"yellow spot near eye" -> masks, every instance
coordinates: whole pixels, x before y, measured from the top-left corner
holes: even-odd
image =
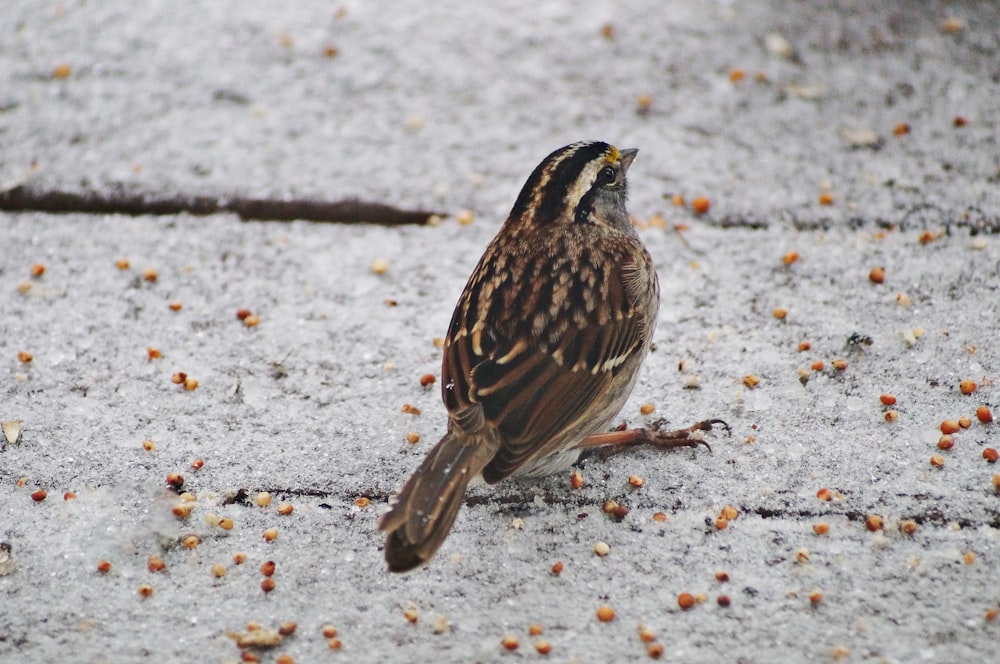
[[[621,154],[619,150],[614,146],[609,146],[605,156],[606,160],[609,164],[613,165],[619,162],[621,158]]]

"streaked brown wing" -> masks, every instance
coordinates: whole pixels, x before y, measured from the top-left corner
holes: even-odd
[[[600,416],[601,407],[596,412],[589,408],[609,387],[616,374],[634,354],[643,352],[642,340],[645,323],[631,312],[600,325],[571,326],[552,343],[544,345],[524,339],[497,340],[494,335],[482,334],[475,343],[471,334],[458,334],[446,348],[443,375],[449,411],[471,402],[481,403],[487,419],[495,424],[502,435],[501,448],[483,472],[487,481],[495,482],[513,473],[530,459],[542,457],[557,451],[568,442],[560,435],[566,431],[584,428],[583,435],[604,422],[586,422],[586,417]]]

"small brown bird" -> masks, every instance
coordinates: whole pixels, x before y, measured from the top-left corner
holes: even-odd
[[[387,534],[384,552],[390,571],[405,572],[430,560],[450,532],[470,481],[479,475],[490,485],[510,476],[539,476],[568,469],[587,448],[610,446],[617,450],[644,443],[670,447],[703,445],[700,433],[725,422],[710,419],[679,431],[661,432],[658,427],[595,433],[608,425],[628,398],[653,337],[659,302],[658,278],[650,256],[634,229],[626,208],[626,174],[638,150],[620,150],[604,142],[580,142],[555,150],[535,169],[521,191],[507,219],[474,270],[456,306],[445,341],[442,374],[443,399],[449,415],[447,433],[428,454],[378,524]]]

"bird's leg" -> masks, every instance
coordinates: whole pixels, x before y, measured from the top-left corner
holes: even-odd
[[[662,431],[665,420],[659,419],[651,424],[649,428],[640,428],[628,429],[621,426],[610,432],[593,434],[581,441],[577,446],[586,453],[594,448],[600,448],[601,457],[605,458],[640,445],[650,445],[666,449],[681,447],[697,447],[702,444],[710,450],[712,449],[704,439],[704,433],[712,430],[713,426],[720,425],[730,432],[730,426],[721,419],[704,420],[686,428],[673,431]]]

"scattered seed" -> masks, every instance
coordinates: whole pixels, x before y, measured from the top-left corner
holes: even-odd
[[[710,200],[705,197],[697,197],[692,200],[692,208],[695,213],[699,215],[707,213],[710,207]]]
[[[943,420],[940,425],[940,429],[943,434],[952,434],[958,432],[960,428],[958,422],[954,420]]]
[[[97,567],[97,571],[103,574],[109,573],[113,565],[108,561],[103,559],[98,561]]]
[[[628,483],[632,486],[638,488],[642,487],[644,484],[644,480],[639,476],[635,475],[631,475],[628,479]]]
[[[334,650],[336,651],[342,649],[342,643],[340,639],[335,638],[328,640],[327,645],[330,650]]]
[[[985,620],[990,621],[995,620],[1000,613],[1000,609],[992,608],[986,611]]]
[[[535,642],[534,646],[536,650],[539,654],[546,655],[550,653],[552,648],[551,644],[547,640],[541,639]]]
[[[419,442],[421,437],[419,433],[415,432],[408,432],[406,435],[407,442],[411,444],[415,444]]]
[[[925,245],[931,242],[936,239],[935,233],[929,230],[925,230],[919,235],[918,240],[921,245]]]
[[[379,275],[384,274],[388,271],[389,265],[387,260],[381,258],[377,258],[371,263],[370,270],[374,273]]]
[[[145,268],[142,273],[143,279],[148,282],[155,282],[158,278],[158,274],[155,268]]]
[[[220,578],[224,576],[226,572],[225,566],[219,563],[215,563],[211,569],[212,573],[215,577]]]
[[[274,561],[267,561],[260,566],[260,571],[263,576],[268,577],[273,576],[275,571],[276,565]]]
[[[720,570],[715,573],[715,578],[718,582],[723,583],[730,581],[730,577],[728,573],[724,571]]]
[[[419,616],[416,608],[410,607],[404,610],[403,615],[404,619],[409,623],[414,624],[418,622]]]
[[[663,645],[659,643],[650,643],[647,649],[647,653],[650,658],[655,659],[659,659],[663,655],[665,650]]]
[[[464,209],[459,211],[456,215],[456,220],[459,224],[464,226],[472,224],[474,220],[474,215],[472,211],[467,209]]]
[[[760,378],[753,374],[748,374],[743,377],[742,381],[745,386],[752,389],[756,387],[760,382]]]
[[[189,391],[193,391],[197,389],[199,385],[198,380],[188,376],[184,378],[183,384],[184,390]]]
[[[294,510],[293,504],[285,502],[278,505],[277,509],[277,513],[282,516],[286,516],[292,514]]]
[[[807,351],[811,349],[811,342],[807,340],[799,341],[798,349],[801,353]]]
[[[572,489],[578,489],[582,487],[584,482],[582,474],[579,470],[575,469],[571,472],[570,479],[570,484]]]
[[[977,389],[977,385],[974,381],[970,380],[962,380],[959,384],[959,388],[962,394],[967,395],[971,394]]]
[[[120,258],[116,260],[115,264],[118,269],[123,271],[129,269],[130,263],[128,259]]]
[[[693,607],[695,603],[695,597],[691,594],[687,592],[683,592],[679,594],[677,599],[679,607],[683,610],[687,610]]]
[[[184,484],[184,478],[182,474],[176,473],[171,473],[166,476],[166,482],[168,486],[178,491]]]
[[[781,320],[785,319],[788,313],[787,308],[783,307],[778,307],[773,310],[772,314],[774,318]]]
[[[420,409],[407,403],[402,406],[401,411],[402,412],[413,415],[420,415],[421,413]]]
[[[552,565],[551,569],[551,573],[555,576],[559,576],[565,567],[561,561],[558,561]]]
[[[150,361],[161,358],[163,353],[158,349],[154,347],[147,347],[147,359]]]
[[[910,133],[911,129],[910,125],[907,123],[898,123],[893,130],[894,135],[898,136],[902,136]]]
[[[667,516],[663,511],[659,511],[654,513],[652,517],[653,521],[659,522],[663,522],[667,521]]]
[[[883,405],[889,406],[894,405],[897,401],[896,396],[889,394],[883,394],[880,396],[880,400]]]
[[[42,489],[38,489],[30,494],[31,499],[36,502],[41,502],[45,500],[47,496],[47,492]]]
[[[968,429],[971,425],[971,419],[966,416],[961,416],[958,421],[960,428],[964,429]]]
[[[828,192],[823,192],[818,198],[818,202],[822,205],[828,206],[833,204],[834,200],[833,195]]]
[[[647,403],[640,406],[640,413],[645,416],[652,414],[655,410],[655,405],[651,403]]]
[[[825,501],[829,501],[832,497],[832,493],[829,489],[824,487],[818,490],[816,495],[819,500]]]
[[[824,522],[820,522],[813,525],[813,529],[816,534],[821,536],[826,535],[829,531],[829,525]]]
[[[266,491],[262,491],[257,494],[254,501],[257,506],[262,507],[266,507],[270,505],[272,501],[272,497],[270,493]]]
[[[158,572],[163,571],[166,567],[165,563],[158,554],[152,553],[148,558],[147,563],[147,567],[150,572]]]
[[[33,356],[30,352],[24,351],[19,351],[17,355],[17,360],[24,364],[30,364],[33,360]]]
[[[506,649],[511,651],[516,650],[519,646],[519,641],[516,636],[510,635],[505,635],[501,640],[501,645]]]
[[[271,542],[275,540],[278,536],[278,528],[268,528],[262,533],[263,537],[266,541]]]
[[[154,593],[154,590],[152,586],[148,584],[141,584],[138,589],[139,595],[145,598],[151,597]]]
[[[77,495],[72,491],[66,491],[63,497],[65,502],[66,501],[73,500],[77,498]]]
[[[900,530],[905,534],[909,535],[913,535],[918,529],[918,525],[915,521],[911,520],[904,520],[900,525]]]
[[[887,422],[896,422],[899,417],[898,411],[894,410],[889,410],[884,413],[884,420]]]
[[[954,438],[950,435],[946,434],[941,436],[937,444],[937,447],[942,450],[950,450],[954,445]]]
[[[728,595],[722,594],[717,597],[717,602],[718,606],[725,608],[729,607],[731,604],[731,600]]]
[[[838,371],[843,371],[847,369],[848,363],[843,358],[839,358],[832,361],[831,364],[834,369]]]
[[[813,591],[809,596],[810,603],[814,606],[820,604],[823,598],[823,594],[818,591]]]
[[[982,457],[989,463],[996,463],[999,457],[997,450],[991,447],[988,447],[983,450]]]
[[[610,607],[606,605],[602,605],[597,609],[596,614],[599,621],[604,622],[609,622],[614,620],[616,614],[614,610]]]
[[[799,254],[795,251],[790,251],[782,256],[782,260],[785,265],[790,265],[796,262],[799,258]]]
[[[610,547],[607,543],[602,541],[597,541],[593,546],[593,550],[595,554],[601,557],[607,556],[610,552]]]
[[[246,328],[252,328],[260,325],[261,320],[257,314],[250,314],[243,319],[243,322]]]
[[[804,548],[799,548],[795,553],[796,562],[800,564],[804,564],[809,562],[810,558],[810,553],[808,549]]]
[[[930,460],[930,464],[934,467],[939,468],[943,467],[945,462],[943,456],[935,454],[931,456]]]
[[[989,407],[984,405],[977,408],[976,412],[976,416],[978,420],[982,423],[987,424],[993,422],[993,416],[991,411]]]
[[[966,565],[970,565],[974,564],[977,558],[976,554],[972,551],[968,551],[963,554],[963,561]]]
[[[883,529],[883,520],[881,516],[875,515],[869,515],[866,519],[865,523],[867,530],[874,532]]]
[[[821,360],[817,360],[812,363],[810,368],[814,371],[817,372],[823,371],[825,367],[825,363]]]
[[[234,523],[232,519],[228,517],[224,517],[218,522],[219,527],[226,531],[230,530],[234,527]]]
[[[869,274],[869,280],[876,284],[882,284],[885,279],[885,268],[880,266],[872,268]]]
[[[262,580],[260,585],[261,589],[264,593],[269,593],[276,588],[276,583],[274,579],[270,577],[267,577]]]
[[[233,553],[233,560],[236,565],[241,565],[245,562],[247,558],[246,554],[241,552]]]

